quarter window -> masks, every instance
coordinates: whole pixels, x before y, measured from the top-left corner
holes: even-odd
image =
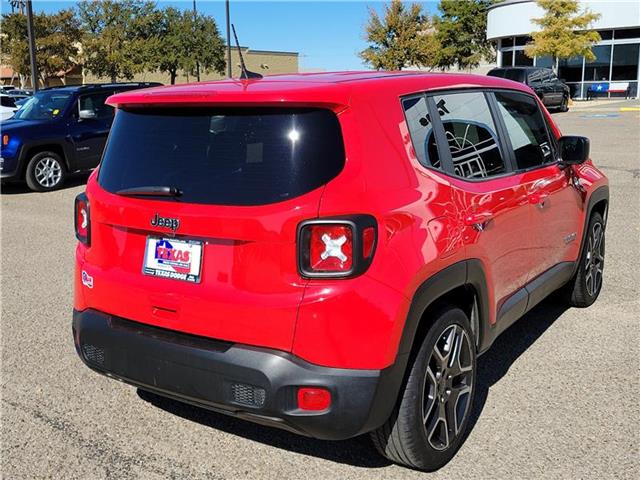
[[[403,100],[403,108],[405,112],[407,123],[415,152],[417,157],[421,164],[438,169],[442,168],[439,158],[432,126],[425,97],[422,96],[418,97],[414,97]]]
[[[454,172],[457,176],[472,179],[479,179],[502,174],[507,171],[505,163],[500,151],[497,132],[485,95],[481,92],[471,92],[433,96],[444,128],[445,136],[453,164]]]
[[[518,93],[504,92],[495,94],[499,110],[505,124],[511,144],[515,154],[515,158],[518,170],[523,170],[536,167],[553,161],[554,157],[544,118],[535,100],[530,96]]]

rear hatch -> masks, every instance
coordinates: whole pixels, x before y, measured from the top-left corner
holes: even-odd
[[[157,326],[223,340],[286,350],[291,348],[298,305],[302,298],[305,282],[298,276],[296,261],[296,230],[299,222],[317,216],[323,186],[343,169],[345,156],[339,123],[334,111],[317,108],[172,108],[127,108],[118,110],[97,178],[91,180],[86,191],[90,201],[91,243],[85,254],[85,266],[93,276],[93,289],[83,289],[85,305],[117,316]]]

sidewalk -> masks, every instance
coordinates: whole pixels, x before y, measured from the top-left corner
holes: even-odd
[[[589,111],[607,111],[611,112],[613,111],[617,112],[622,111],[640,111],[640,100],[636,99],[596,99],[592,100],[581,100],[571,101],[569,105],[570,110]]]

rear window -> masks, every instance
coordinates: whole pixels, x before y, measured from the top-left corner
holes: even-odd
[[[487,75],[490,76],[502,78],[519,82],[524,83],[525,77],[525,71],[521,69],[495,69],[490,71]]]
[[[269,109],[265,108],[205,109],[121,109],[116,116],[103,157],[99,175],[99,184],[112,194],[124,189],[157,186],[178,188],[182,194],[178,197],[152,197],[158,200],[227,205],[258,205],[278,202],[297,197],[321,186],[337,176],[344,166],[345,157],[340,125],[334,113],[324,109]]]

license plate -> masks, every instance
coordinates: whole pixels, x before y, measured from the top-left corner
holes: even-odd
[[[169,238],[147,237],[144,262],[142,272],[146,275],[198,283],[200,280],[203,246],[202,242],[189,240],[180,240],[173,238]]]

